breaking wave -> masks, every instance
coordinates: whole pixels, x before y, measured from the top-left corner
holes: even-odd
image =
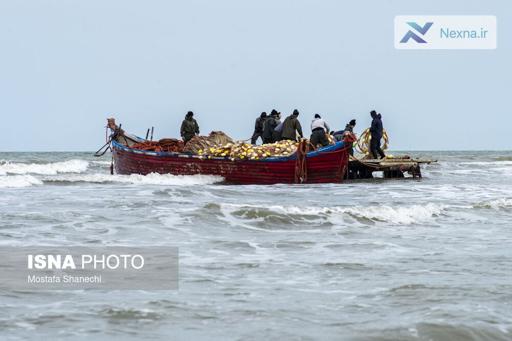
[[[501,199],[497,199],[480,203],[477,204],[473,207],[478,208],[488,208],[497,210],[502,209],[512,208],[512,198],[499,198]]]
[[[12,176],[0,176],[0,188],[16,188],[29,187],[35,185],[41,185],[44,183],[35,177],[30,175],[16,175]]]
[[[493,161],[477,161],[459,162],[458,165],[461,166],[512,166],[512,160],[495,160]]]
[[[376,206],[353,208],[346,209],[345,213],[349,214],[355,217],[372,220],[378,222],[388,222],[396,224],[411,224],[425,222],[442,214],[446,207],[442,205],[430,203],[425,205],[417,205],[393,207],[384,205],[380,206]]]
[[[50,163],[22,163],[0,162],[0,175],[5,175],[9,174],[18,175],[30,174],[47,175],[54,175],[64,173],[81,173],[86,171],[89,165],[88,161],[75,159],[66,161]]]
[[[447,207],[444,205],[429,203],[425,205],[395,206],[395,207],[384,205],[364,207],[362,206],[340,207],[309,207],[287,206],[278,206],[274,205],[265,207],[253,205],[221,204],[221,211],[226,215],[232,216],[237,219],[250,220],[271,223],[295,223],[300,222],[304,223],[316,221],[330,222],[335,225],[346,218],[351,218],[363,222],[377,223],[381,222],[401,225],[414,224],[429,221],[442,214]]]
[[[181,175],[163,174],[151,173],[147,175],[132,174],[130,175],[113,175],[96,173],[98,174],[67,174],[62,176],[50,177],[44,179],[44,182],[50,183],[54,182],[65,183],[122,183],[138,185],[165,185],[178,186],[201,185],[205,185],[212,184],[223,181],[223,178],[218,176],[202,175]]]

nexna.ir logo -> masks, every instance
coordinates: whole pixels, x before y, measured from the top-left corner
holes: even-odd
[[[405,50],[460,49],[496,49],[497,43],[497,23],[496,16],[489,15],[398,15],[394,19],[394,35],[393,44],[396,49]]]
[[[408,25],[412,28],[418,33],[421,34],[422,37],[418,36],[416,33],[411,30],[408,31],[403,37],[400,41],[400,43],[406,43],[411,39],[412,39],[418,43],[427,43],[427,41],[422,38],[428,31],[431,27],[433,24],[433,22],[427,22],[422,26],[415,22],[407,22]]]

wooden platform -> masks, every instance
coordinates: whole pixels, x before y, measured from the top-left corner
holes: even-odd
[[[414,178],[421,178],[421,164],[428,164],[436,162],[438,160],[421,159],[417,159],[405,156],[381,159],[361,159],[351,156],[349,160],[349,171],[347,174],[347,179],[366,179],[373,178],[373,172],[383,172],[384,178],[404,178],[406,173],[410,174]]]

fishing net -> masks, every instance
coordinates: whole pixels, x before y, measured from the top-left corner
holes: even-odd
[[[183,151],[185,152],[189,152],[197,155],[199,151],[203,151],[210,148],[214,148],[231,143],[234,143],[232,139],[222,131],[213,131],[207,136],[195,136],[189,141],[186,144]]]
[[[158,141],[146,141],[132,145],[131,147],[136,149],[149,151],[164,152],[183,152],[184,146],[184,142],[180,140],[169,138],[165,138]]]
[[[196,151],[198,155],[202,155],[208,157],[228,157],[233,160],[236,159],[242,159],[257,160],[269,157],[276,157],[289,156],[296,152],[298,143],[294,141],[285,140],[274,143],[258,146],[242,142],[234,143],[229,143],[222,146],[210,147]]]

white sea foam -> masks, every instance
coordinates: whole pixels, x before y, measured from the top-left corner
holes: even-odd
[[[255,205],[222,204],[223,212],[230,214],[244,210],[264,209],[279,214],[308,218],[307,220],[312,220],[308,216],[317,216],[320,218],[326,218],[330,220],[334,223],[338,221],[338,218],[343,218],[344,214],[355,218],[366,219],[376,222],[384,222],[401,225],[411,224],[424,222],[432,219],[439,215],[446,209],[445,205],[429,203],[424,205],[393,206],[383,205],[363,207],[364,206],[340,207],[306,207],[273,205],[264,207]],[[262,220],[257,215],[248,215],[253,219]]]
[[[113,175],[101,173],[94,174],[68,174],[57,176],[48,177],[43,180],[46,182],[74,182],[97,183],[122,183],[140,185],[165,185],[176,186],[203,185],[212,184],[223,180],[223,178],[218,176],[202,175],[183,175],[161,174],[153,173],[146,175],[133,174],[129,175]]]
[[[8,162],[0,163],[0,175],[12,174],[19,175],[29,174],[52,175],[63,173],[81,173],[86,171],[89,165],[88,161],[75,159],[66,161],[49,163],[14,163]]]
[[[107,161],[102,160],[98,161],[91,161],[92,164],[103,165],[110,165],[111,163],[111,161]]]
[[[459,162],[458,165],[480,166],[486,166],[497,165],[499,166],[510,165],[508,166],[512,165],[512,161],[508,160],[500,160],[496,161],[479,161],[463,162]]]
[[[16,188],[27,187],[35,185],[42,185],[43,183],[42,181],[31,175],[15,175],[11,176],[0,176],[0,188]]]
[[[394,207],[385,205],[377,206],[350,208],[346,209],[345,212],[357,217],[364,218],[376,221],[389,222],[395,224],[413,224],[427,221],[441,214],[445,208],[445,206],[433,203],[429,203],[425,205],[398,206]]]
[[[498,210],[499,209],[507,208],[511,208],[512,206],[512,198],[499,198],[501,199],[497,199],[485,202],[477,206],[482,206],[487,207]]]

